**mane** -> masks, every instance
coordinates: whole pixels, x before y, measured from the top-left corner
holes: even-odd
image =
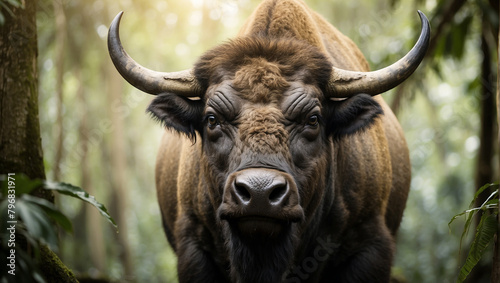
[[[279,67],[279,71],[286,80],[291,80],[300,78],[304,83],[318,85],[322,90],[326,85],[331,73],[331,64],[327,58],[317,48],[306,43],[292,38],[271,38],[260,36],[251,36],[247,37],[240,37],[218,46],[204,54],[195,65],[194,72],[196,77],[205,90],[210,85],[219,83],[227,79],[234,79],[236,72],[244,66],[256,61],[251,59],[263,59]]]
[[[321,15],[309,8],[305,2],[301,0],[272,0],[262,2],[247,20],[241,29],[239,35],[244,36],[254,36],[259,35],[274,38],[293,38],[314,46],[324,54],[335,67],[348,70],[369,71],[369,66],[362,53],[353,41],[343,34]]]

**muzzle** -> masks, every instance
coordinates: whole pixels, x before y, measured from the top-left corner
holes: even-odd
[[[221,220],[227,220],[232,228],[245,235],[273,237],[279,235],[288,226],[294,222],[301,222],[304,218],[304,212],[300,204],[300,199],[296,184],[293,178],[288,174],[277,170],[261,168],[249,168],[234,173],[229,176],[224,189],[223,197],[223,201],[218,210],[218,214]]]

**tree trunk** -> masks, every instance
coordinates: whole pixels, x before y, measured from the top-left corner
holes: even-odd
[[[123,266],[125,278],[131,278],[133,275],[132,260],[130,248],[127,237],[128,225],[129,200],[127,186],[127,163],[125,145],[126,138],[124,132],[124,117],[130,110],[122,102],[123,84],[121,79],[113,65],[107,62],[107,82],[108,88],[107,92],[110,98],[110,110],[113,129],[111,133],[111,159],[113,198],[116,202],[116,221],[120,231],[117,235],[120,249],[119,256]]]
[[[63,144],[64,138],[63,131],[63,86],[64,64],[66,40],[66,19],[63,1],[53,1],[56,27],[55,40],[55,48],[56,60],[55,64],[56,74],[56,121],[54,129],[55,145],[54,156],[53,177],[54,181],[61,181],[61,165],[63,157]]]
[[[481,86],[480,109],[481,120],[479,137],[480,139],[480,146],[478,152],[478,157],[476,167],[476,175],[475,184],[477,190],[484,185],[493,181],[493,164],[495,132],[495,105],[494,82],[492,71],[492,64],[491,49],[488,43],[487,37],[489,34],[488,24],[486,20],[483,20],[483,26],[481,40],[481,49],[483,56],[481,67]],[[482,205],[487,198],[492,192],[486,191],[479,196],[476,202],[476,207]],[[477,213],[476,223],[478,223],[482,213]]]
[[[32,178],[45,179],[38,113],[37,35],[36,24],[36,1],[23,1],[25,7],[21,8],[12,7],[12,11],[15,16],[11,17],[8,13],[4,13],[6,20],[4,25],[0,27],[0,161],[0,174],[15,173],[23,173]],[[60,262],[55,254],[42,245],[40,251],[40,256],[42,272],[48,282],[77,282],[72,273]],[[34,193],[39,197],[53,201],[53,195],[48,191],[39,189]]]
[[[16,18],[10,17],[8,13],[4,13],[6,20],[4,26],[0,27],[1,32],[0,53],[0,142],[0,173],[4,174],[10,172],[23,173],[33,178],[45,179],[38,114],[37,59],[37,41],[35,15],[36,11],[36,5],[34,1],[27,1],[25,9],[17,8],[12,8]]]
[[[493,165],[495,130],[495,110],[494,80],[492,72],[492,64],[491,49],[488,42],[489,30],[490,32],[488,20],[483,17],[481,39],[481,49],[483,57],[481,64],[481,91],[480,102],[480,131],[479,135],[480,143],[476,166],[475,186],[476,190],[493,181]],[[466,282],[482,282],[491,280],[491,267],[489,263],[479,262],[467,278]],[[488,189],[478,196],[475,203],[475,207],[481,206],[492,192]],[[477,226],[484,212],[479,211],[475,216],[475,226]]]
[[[499,241],[500,235],[500,204],[499,207],[499,212],[497,216],[497,232],[495,238],[495,247],[493,263],[492,270],[492,276],[491,281],[492,283],[496,282],[500,282],[500,245]],[[500,23],[497,29],[498,29],[497,46],[497,86],[496,99],[497,117],[498,135],[497,145],[500,149]],[[498,190],[498,194],[500,197],[500,186]],[[500,19],[500,9],[498,15]]]
[[[88,116],[89,118],[88,103],[85,95],[83,78],[80,65],[75,70],[77,76],[80,84],[77,95],[80,119],[79,132],[79,142],[77,150],[80,161],[81,177],[80,186],[86,190],[91,195],[96,195],[96,191],[92,184],[92,177],[90,172],[89,157],[89,150],[90,146],[89,139],[90,134]],[[105,248],[102,218],[98,211],[87,205],[82,205],[82,215],[85,221],[85,231],[80,231],[85,234],[86,245],[93,248],[85,250],[85,253],[89,253],[91,262],[90,266],[96,269],[102,274],[106,271],[106,252]],[[90,267],[88,262],[86,267]]]

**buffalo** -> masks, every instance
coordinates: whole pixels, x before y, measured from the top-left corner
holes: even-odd
[[[147,111],[166,128],[157,157],[156,188],[165,233],[178,258],[178,277],[181,282],[389,282],[397,232],[407,200],[411,176],[408,148],[401,128],[394,114],[379,94],[395,87],[411,75],[423,59],[429,43],[430,29],[428,19],[419,11],[422,28],[418,42],[402,59],[383,69],[370,72],[367,61],[353,42],[300,0],[264,0],[246,22],[236,38],[220,45],[202,55],[192,69],[169,73],[150,70],[138,64],[123,49],[119,36],[120,12],[111,24],[108,39],[109,53],[119,73],[134,87],[156,96]]]

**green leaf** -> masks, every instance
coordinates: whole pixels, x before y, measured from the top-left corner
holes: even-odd
[[[39,187],[43,184],[41,180],[35,179],[31,180],[29,177],[24,174],[15,174],[10,176],[6,175],[0,175],[1,191],[2,195],[6,196],[9,188],[9,181],[12,182],[10,187],[12,187],[15,191],[15,196],[20,196],[24,194],[29,194],[35,189]]]
[[[4,0],[8,3],[13,6],[17,8],[22,7],[22,5],[21,1],[17,0]]]
[[[44,183],[40,180],[36,179],[31,179],[27,176],[24,174],[17,174],[15,175],[16,191],[16,196],[19,196],[23,194],[28,194],[32,192],[35,189],[41,186]]]
[[[44,199],[37,197],[29,195],[24,195],[20,198],[29,202],[39,206],[43,209],[48,216],[63,228],[66,232],[72,232],[72,224],[70,220],[62,213],[50,202]]]
[[[477,210],[467,210],[463,212],[454,216],[453,217],[448,224],[449,228],[450,229],[451,229],[451,225],[453,221],[462,216],[465,215],[467,216],[466,221],[464,225],[464,229],[461,236],[460,241],[460,248],[459,250],[461,251],[462,244],[465,237],[468,233],[469,230],[472,223],[473,216],[474,216]]]
[[[6,11],[8,12],[11,17],[15,18],[15,15],[14,14],[8,5],[2,1],[0,1],[0,10],[2,10],[2,8]]]
[[[488,183],[490,184],[486,184],[483,186],[478,190],[476,192],[473,199],[470,204],[469,208],[473,208],[478,197],[481,193],[487,189],[492,188],[490,187],[495,187],[499,186],[499,183]]]
[[[466,212],[468,211],[464,211],[464,212],[458,214],[452,217],[453,218],[449,221],[448,225],[451,230],[451,227],[450,227],[453,222],[458,218],[468,213]]]
[[[28,232],[25,224],[23,224],[25,223],[21,221],[17,223],[16,229],[16,233],[17,233],[21,235],[26,239],[28,243],[34,247],[34,249],[38,249],[39,245],[39,241],[40,242],[43,240],[41,239],[35,238]]]
[[[474,222],[472,221],[476,211],[474,211],[468,213],[466,221],[464,225],[464,229],[463,231],[460,239],[459,254],[461,254],[462,246],[462,244],[464,240],[470,229],[471,225]]]
[[[488,189],[492,187],[497,187],[499,183],[491,183],[485,185],[478,189],[473,198],[469,206],[470,209],[463,212],[454,216],[448,224],[449,228],[453,221],[462,216],[467,215],[466,221],[464,225],[464,229],[461,236],[460,241],[460,252],[462,245],[464,239],[468,233],[473,222],[473,218],[476,212],[482,210],[486,209],[487,207],[492,205],[498,207],[498,197],[497,195],[498,191],[496,190],[488,197],[487,201],[477,208],[474,207],[476,200],[481,193]],[[498,210],[496,208],[493,213],[496,214]]]
[[[2,231],[0,234],[0,244],[6,247],[8,242],[9,236],[8,230],[6,230],[9,226],[8,220],[9,221],[14,221],[17,219],[10,219],[9,220],[7,211],[8,209],[8,204],[9,204],[7,199],[4,199],[4,200],[0,202],[0,231]]]
[[[44,184],[44,188],[50,190],[54,190],[60,193],[80,199],[89,203],[98,209],[101,215],[105,217],[116,229],[117,227],[116,223],[110,215],[104,205],[96,201],[95,197],[89,194],[80,188],[66,183],[61,183],[45,181]]]
[[[35,239],[40,240],[45,243],[49,245],[53,250],[57,249],[57,243],[58,239],[53,226],[48,216],[41,207],[23,199],[18,199],[16,202],[16,210],[18,214],[19,212],[19,217],[24,224],[29,234]]]
[[[451,55],[456,58],[460,60],[462,59],[464,52],[465,47],[466,37],[468,33],[470,25],[472,21],[473,17],[472,15],[469,15],[460,23],[456,25],[452,29],[451,34],[453,43],[451,47]]]
[[[479,261],[485,252],[487,247],[492,240],[494,236],[497,231],[497,220],[495,214],[488,214],[490,215],[483,214],[480,221],[478,225],[476,234],[465,263],[463,267],[461,268],[457,282],[463,282],[467,277]]]
[[[30,254],[26,253],[23,249],[16,249],[16,253],[18,257],[17,264],[18,262],[18,270],[16,270],[16,278],[15,282],[30,282],[47,283],[41,274],[39,269],[39,265],[36,261],[36,255],[34,259]]]

